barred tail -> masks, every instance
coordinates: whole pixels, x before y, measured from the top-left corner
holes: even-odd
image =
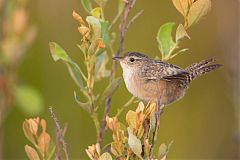
[[[221,64],[213,64],[211,63],[215,62],[215,58],[210,58],[205,60],[204,60],[198,63],[191,64],[191,65],[186,68],[186,72],[187,71],[190,73],[189,78],[190,82],[191,81],[200,76],[204,74],[212,71],[222,66]]]

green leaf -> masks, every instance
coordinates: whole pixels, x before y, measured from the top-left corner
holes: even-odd
[[[211,0],[198,0],[194,2],[191,7],[189,11],[187,19],[188,22],[187,26],[189,27],[194,24],[196,23],[210,11],[211,7]]]
[[[108,98],[108,97],[112,97],[112,96],[118,88],[119,87],[121,82],[121,78],[119,76],[118,78],[114,79],[107,87],[104,91],[102,95],[101,101],[102,101]]]
[[[92,9],[92,5],[90,1],[91,0],[81,0],[81,4],[82,2],[83,7],[87,13],[88,12],[90,14]]]
[[[91,10],[91,15],[95,17],[96,18],[100,19],[101,15],[101,13],[102,9],[99,7],[97,7]]]
[[[99,20],[100,19],[95,18],[97,17],[91,16],[87,16],[86,21],[87,21],[89,25],[91,25],[92,28],[94,32],[94,35],[96,39],[101,37],[101,24]]]
[[[100,156],[98,160],[112,160],[112,156],[107,152],[104,153]]]
[[[157,39],[159,46],[159,48],[162,54],[162,58],[164,59],[164,58],[169,56],[173,50],[176,44],[175,43],[172,38],[172,32],[173,28],[175,25],[175,23],[165,23],[167,24],[163,24],[160,28],[157,35]]]
[[[180,42],[178,41],[182,39],[185,37],[189,38],[190,40],[189,34],[188,36],[187,32],[182,24],[179,24],[178,28],[177,26],[176,35],[176,42]]]
[[[97,56],[95,70],[96,80],[101,80],[103,78],[110,76],[110,71],[106,69],[106,67],[108,60],[108,56],[105,50],[104,52],[100,54]]]
[[[81,102],[80,99],[75,91],[74,92],[74,96],[75,100],[79,105],[79,106],[89,113],[91,113],[92,109],[91,108],[91,104],[88,102]]]
[[[110,41],[108,29],[109,25],[108,21],[102,21],[101,24],[101,36],[105,45],[107,46],[105,47],[109,47],[110,45]]]
[[[132,131],[128,126],[128,143],[130,147],[133,152],[134,153],[139,157],[141,158],[142,149],[142,145],[140,140],[134,135],[133,135]]]
[[[82,72],[77,64],[73,61],[71,59],[67,54],[65,50],[59,46],[57,43],[53,42],[49,42],[50,50],[52,56],[55,62],[56,61],[61,60],[67,65],[69,72],[71,76],[75,82],[80,88],[80,89],[84,89],[83,82],[83,77],[81,76],[84,76],[83,72]]]
[[[35,116],[33,115],[38,115],[42,113],[43,113],[44,107],[43,100],[41,94],[35,89],[29,86],[17,86],[15,94],[17,106],[25,113],[28,115]]]

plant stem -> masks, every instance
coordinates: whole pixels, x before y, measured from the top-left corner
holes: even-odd
[[[127,22],[127,21],[129,14],[133,7],[136,1],[137,0],[129,0],[128,3],[125,3],[124,10],[121,16],[122,16],[122,18],[119,26],[120,38],[119,47],[117,52],[115,56],[120,56],[120,55],[122,52],[124,47],[124,43],[125,35],[126,32],[130,26],[134,21],[141,13],[139,15],[139,13],[130,20],[130,22]],[[106,100],[105,108],[103,117],[101,123],[99,137],[98,142],[100,145],[101,146],[103,140],[103,136],[105,131],[106,125],[106,117],[108,114],[110,110],[111,102],[111,98],[113,97],[108,97]],[[118,63],[119,62],[114,61],[112,65],[112,68],[109,80],[111,83],[113,79],[114,79]]]
[[[57,145],[58,151],[60,147],[61,144],[62,146],[62,148],[64,152],[66,160],[69,160],[69,155],[67,150],[67,146],[64,139],[64,135],[66,131],[67,130],[62,130],[59,122],[54,112],[53,111],[52,107],[49,107],[49,110],[52,117],[55,123],[57,131]],[[60,152],[59,150],[56,155],[57,160],[58,159],[61,158]]]
[[[98,141],[99,141],[100,131],[100,125],[96,111],[92,111],[94,112],[91,114],[91,116],[94,122],[96,130],[97,140]]]

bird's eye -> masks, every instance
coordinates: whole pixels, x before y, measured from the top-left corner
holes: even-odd
[[[129,60],[131,61],[129,62],[134,62],[135,60],[135,59],[131,57]]]

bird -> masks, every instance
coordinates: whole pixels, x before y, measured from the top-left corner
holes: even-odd
[[[210,72],[222,66],[221,64],[215,64],[215,58],[210,58],[203,60],[198,63],[194,63],[190,65],[185,69],[181,68],[176,65],[171,64],[164,61],[158,60],[151,58],[144,54],[139,52],[126,52],[123,57],[113,57],[113,60],[119,61],[123,72],[123,77],[126,87],[131,94],[136,97],[145,102],[155,102],[162,106],[170,104],[184,97],[186,91],[189,87],[190,83],[195,79],[206,73]]]

